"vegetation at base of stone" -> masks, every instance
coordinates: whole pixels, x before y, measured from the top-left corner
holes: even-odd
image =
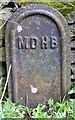
[[[7,100],[2,102],[4,103],[0,104],[0,120],[3,118],[12,118],[10,119],[17,118],[25,118],[29,119],[34,118],[70,118],[70,120],[73,120],[75,117],[75,98],[74,100],[70,100],[63,102],[65,103],[54,102],[53,99],[49,99],[47,103],[46,101],[46,103],[42,105],[38,104],[38,106],[34,109],[30,108],[32,109],[28,109],[27,107],[21,105],[17,102],[18,103],[12,103],[12,101],[8,98],[9,99],[5,99]]]
[[[0,104],[0,120],[3,118],[24,118],[24,112],[25,114],[24,110],[25,112],[25,107],[24,107],[18,103],[14,104],[16,103],[11,103],[13,102],[9,99],[8,98],[5,102],[4,100],[2,104]]]
[[[23,2],[23,0],[21,2],[21,0],[17,3],[21,6],[25,6],[23,5],[32,4],[30,3],[34,4],[35,3],[40,4],[38,3],[43,4],[44,4],[54,7],[56,9],[65,16],[69,15],[70,14],[74,11],[75,11],[75,1],[70,3],[64,2],[45,2],[47,1],[43,2],[39,1],[41,2]]]

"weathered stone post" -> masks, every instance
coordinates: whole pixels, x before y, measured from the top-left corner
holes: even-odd
[[[13,91],[13,97],[15,102],[18,101],[22,104],[26,105],[27,103],[29,107],[34,107],[39,103],[41,104],[42,102],[47,101],[50,97],[54,99],[56,101],[60,101],[61,99],[70,87],[71,83],[70,76],[70,43],[70,36],[69,29],[67,23],[65,19],[58,11],[53,8],[49,6],[38,4],[32,4],[21,8],[17,11],[14,14],[7,23],[5,41],[6,41],[6,46],[7,66],[12,63],[12,75],[11,75],[13,87],[12,89]]]

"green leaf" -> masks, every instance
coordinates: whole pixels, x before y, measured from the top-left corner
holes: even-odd
[[[53,106],[54,102],[53,99],[49,99],[48,102],[49,107]]]
[[[0,103],[0,120],[3,118],[4,118],[2,106]]]
[[[68,94],[72,94],[75,93],[75,85],[68,93]]]

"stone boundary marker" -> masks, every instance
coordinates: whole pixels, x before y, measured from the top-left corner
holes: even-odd
[[[12,87],[11,93],[9,94],[13,95],[14,101],[14,102],[18,101],[22,104],[27,106],[28,107],[35,107],[38,103],[42,104],[40,103],[47,101],[50,97],[54,99],[56,100],[54,101],[60,101],[64,95],[69,89],[71,85],[71,78],[70,80],[71,72],[70,66],[71,62],[70,57],[71,53],[70,42],[70,34],[69,29],[67,23],[65,19],[58,11],[51,7],[46,5],[36,4],[31,4],[33,5],[28,5],[24,7],[22,7],[17,11],[11,17],[6,26],[5,40],[6,44],[6,51],[7,71],[10,64],[12,64],[12,72],[9,84],[9,89]]]

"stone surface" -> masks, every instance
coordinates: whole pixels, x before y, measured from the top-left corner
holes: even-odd
[[[70,58],[71,62],[71,80],[73,83],[74,85],[75,79],[75,12],[73,12],[70,16],[66,17],[67,21],[68,22],[71,35],[70,47],[71,49],[71,54]],[[69,20],[70,18],[70,22]]]
[[[60,101],[63,96],[67,91],[70,87],[71,83],[70,78],[70,60],[69,58],[70,52],[69,41],[70,43],[69,31],[67,23],[64,18],[58,11],[51,7],[43,5],[29,5],[27,6],[22,8],[15,13],[10,19],[7,25],[6,30],[6,49],[7,55],[6,53],[7,65],[7,70],[10,64],[12,64],[12,74],[13,92],[14,102],[18,101],[22,104],[26,105],[29,107],[34,107],[39,103],[46,101],[51,97],[55,99],[56,101]],[[11,80],[10,83],[11,85]]]
[[[3,22],[3,20],[7,21],[10,17],[12,14],[12,12],[10,12],[12,8],[3,8],[5,9],[1,9],[0,12],[0,20],[2,20]]]

